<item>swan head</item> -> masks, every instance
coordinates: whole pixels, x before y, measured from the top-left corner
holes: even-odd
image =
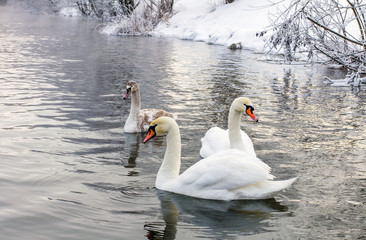
[[[255,116],[254,111],[254,107],[253,107],[251,102],[250,99],[249,99],[245,97],[238,97],[233,101],[232,106],[236,111],[245,113],[249,115],[254,121],[258,122],[258,118]]]
[[[139,88],[137,82],[133,81],[129,81],[126,86],[126,93],[124,97],[123,98],[125,101],[128,98],[131,93],[137,91]]]
[[[177,125],[174,119],[169,117],[161,116],[163,117],[160,117],[151,122],[150,126],[148,130],[148,134],[144,140],[143,139],[143,143],[145,143],[154,137],[169,132],[172,126]]]

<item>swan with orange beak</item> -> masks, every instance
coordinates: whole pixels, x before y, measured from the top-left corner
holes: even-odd
[[[254,113],[254,108],[249,98],[243,97],[237,97],[232,103],[230,107],[228,119],[228,129],[224,130],[224,129],[218,127],[214,127],[208,130],[203,138],[201,139],[202,145],[200,152],[201,157],[205,158],[219,152],[230,149],[237,149],[241,151],[244,151],[254,156],[256,156],[253,144],[251,140],[247,134],[240,128],[241,122],[241,117],[244,112],[249,116],[256,122],[258,122],[258,118]]]

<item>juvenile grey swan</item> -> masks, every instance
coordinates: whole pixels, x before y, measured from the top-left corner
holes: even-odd
[[[131,94],[131,103],[130,112],[124,126],[124,132],[127,133],[146,132],[148,129],[151,122],[155,119],[161,116],[166,116],[176,118],[176,115],[170,113],[166,111],[159,109],[154,109],[150,108],[141,110],[141,102],[139,85],[134,81],[129,81],[126,86],[126,93],[123,99],[126,100]]]

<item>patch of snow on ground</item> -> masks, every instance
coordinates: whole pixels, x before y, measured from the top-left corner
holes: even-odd
[[[63,8],[59,11],[59,15],[67,17],[80,17],[82,16],[78,8],[74,7],[65,7]]]
[[[174,7],[174,15],[170,18],[168,22],[162,23],[155,29],[154,34],[196,41],[203,41],[209,43],[229,46],[234,43],[240,43],[243,47],[258,51],[263,50],[264,44],[263,38],[256,37],[256,34],[270,27],[269,15],[277,13],[278,9],[290,1],[287,0],[258,0],[254,1],[250,0],[237,0],[230,4],[220,4],[212,0],[176,0]]]

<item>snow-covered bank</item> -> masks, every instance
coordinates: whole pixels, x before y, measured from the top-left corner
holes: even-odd
[[[277,13],[279,9],[283,8],[289,4],[290,0],[237,0],[230,4],[224,4],[225,0],[175,0],[173,8],[173,17],[160,22],[160,24],[149,33],[156,36],[163,36],[196,41],[201,41],[213,44],[228,46],[235,44],[240,43],[243,48],[260,51],[263,51],[264,43],[264,38],[257,37],[256,34],[268,29],[270,26],[270,15]],[[141,24],[141,17],[144,7],[141,3],[135,11],[131,21],[122,20],[115,22],[106,23],[100,30],[101,34],[116,35],[120,34],[125,29],[134,29],[130,25],[137,24]],[[70,14],[70,9],[62,12],[65,15],[75,15],[75,13]]]
[[[208,43],[229,46],[234,43],[241,43],[242,47],[260,51],[263,50],[264,44],[263,38],[256,37],[256,34],[270,27],[270,14],[278,13],[278,9],[282,7],[290,1],[286,0],[278,0],[273,1],[265,0],[237,0],[230,4],[218,3],[224,1],[206,0],[176,0],[174,7],[174,15],[170,18],[168,22],[162,22],[155,30],[153,34],[197,41],[203,41]]]

